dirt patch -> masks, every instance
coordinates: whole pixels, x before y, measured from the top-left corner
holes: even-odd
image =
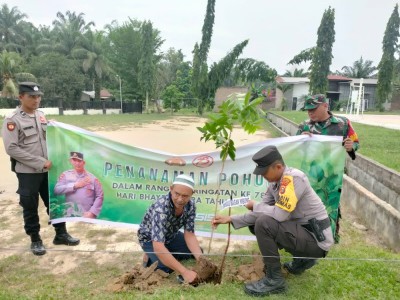
[[[157,262],[153,263],[150,267],[144,268],[141,264],[137,264],[132,270],[118,277],[114,282],[109,285],[108,290],[115,293],[123,291],[134,290],[138,290],[149,294],[154,293],[159,286],[176,286],[181,285],[186,286],[190,285],[196,287],[201,284],[205,284],[209,283],[216,284],[222,283],[219,280],[221,276],[218,266],[211,260],[203,256],[201,256],[192,269],[194,271],[199,275],[196,281],[190,284],[184,283],[178,279],[175,273],[169,274],[157,269]],[[260,255],[253,255],[253,262],[250,264],[241,265],[237,268],[233,266],[226,267],[223,273],[227,275],[222,278],[227,281],[232,281],[245,282],[258,280],[265,276],[263,269],[264,264]]]
[[[208,259],[203,256],[201,256],[196,262],[196,267],[195,265],[194,270],[198,275],[197,282],[194,284],[205,282],[218,283],[220,276],[219,271],[217,265],[212,262],[212,261]]]
[[[168,281],[164,280],[169,277],[169,274],[164,272],[160,270],[156,270],[157,266],[157,262],[156,262],[146,269],[138,263],[131,271],[126,273],[121,276],[110,286],[109,286],[108,290],[114,292],[118,292],[130,290],[135,289],[147,293],[153,293],[159,285],[163,285]]]

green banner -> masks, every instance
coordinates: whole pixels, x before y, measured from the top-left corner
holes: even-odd
[[[262,199],[268,183],[263,177],[252,174],[255,166],[251,158],[254,153],[268,145],[275,145],[281,153],[287,166],[300,169],[307,174],[313,187],[326,205],[333,227],[336,222],[345,160],[345,152],[341,144],[343,137],[321,136],[315,135],[311,138],[305,135],[271,139],[238,147],[235,161],[227,160],[223,168],[218,151],[179,155],[125,145],[105,138],[77,127],[57,122],[50,122],[47,131],[48,150],[49,158],[53,164],[49,174],[50,210],[50,219],[52,223],[68,221],[81,221],[137,228],[150,204],[160,196],[168,193],[171,184],[176,176],[182,173],[191,175],[195,182],[195,193],[192,199],[196,204],[197,211],[196,222],[196,235],[209,236],[211,231],[210,221],[214,215],[216,202],[218,205],[218,214],[228,214],[228,209],[223,209],[223,203],[232,197],[237,205],[246,197],[258,201]],[[84,161],[84,168],[88,174],[81,178],[77,177],[70,159],[71,155],[79,165]],[[254,239],[246,227],[232,232],[232,238],[243,239]],[[226,237],[227,226],[219,226],[214,235],[216,237]],[[247,211],[243,206],[236,206],[231,208],[231,214],[239,214]],[[89,210],[91,203],[96,203],[90,210],[95,213],[90,217],[86,216],[85,211]],[[74,181],[85,181],[84,187],[74,187]]]

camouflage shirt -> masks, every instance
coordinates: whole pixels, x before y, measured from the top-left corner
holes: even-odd
[[[359,140],[357,134],[353,128],[351,124],[350,120],[345,117],[333,115],[331,112],[328,112],[330,116],[326,121],[320,122],[314,122],[309,119],[301,123],[298,128],[296,135],[300,135],[304,132],[309,132],[313,134],[325,135],[334,136],[341,136],[344,138],[349,138],[353,140],[353,147],[354,151],[357,151],[359,147]]]
[[[156,200],[148,209],[139,227],[138,236],[139,243],[143,246],[144,243],[152,241],[161,242],[167,244],[174,239],[179,230],[183,227],[185,231],[194,232],[194,226],[196,211],[194,202],[191,200],[185,205],[183,213],[179,217],[175,216],[175,209],[171,197],[171,192],[167,195],[163,196]]]

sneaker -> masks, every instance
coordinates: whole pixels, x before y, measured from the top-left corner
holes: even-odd
[[[296,258],[291,262],[284,263],[283,267],[290,273],[295,275],[299,275],[303,273],[305,270],[309,269],[314,266],[317,262],[317,260],[315,259],[296,259]]]
[[[31,242],[31,247],[30,245],[31,250],[34,255],[39,256],[46,254],[46,250],[41,240],[37,241]]]

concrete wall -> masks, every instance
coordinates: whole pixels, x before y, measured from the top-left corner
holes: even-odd
[[[59,115],[59,108],[39,108],[39,110],[43,111],[46,115]],[[63,114],[66,115],[83,115],[83,111],[84,110],[81,109],[77,110],[64,110]],[[15,109],[15,108],[11,109],[0,109],[0,116],[4,117],[12,113]],[[103,114],[103,113],[102,109],[88,109],[88,115],[92,115]],[[120,109],[107,109],[105,114],[118,114],[120,113]]]
[[[341,203],[351,208],[357,216],[361,218],[369,228],[373,229],[393,250],[400,251],[400,174],[364,156],[357,154],[357,158],[353,161],[349,159],[346,160],[347,177],[346,174],[343,179],[343,185]],[[295,135],[298,126],[293,122],[272,113],[268,113],[267,118],[285,135]]]
[[[389,247],[396,251],[400,251],[400,212],[392,206],[378,197],[351,178],[345,175],[343,181],[341,203],[341,205],[348,206],[362,219],[364,223],[383,239]]]
[[[365,188],[387,203],[393,206],[396,210],[400,211],[400,173],[386,167],[364,156],[357,154],[357,158],[353,161],[349,160],[345,163],[348,170],[347,174],[352,178],[361,184]]]
[[[295,135],[298,129],[298,124],[295,123],[285,118],[279,116],[272,113],[268,113],[267,115],[267,119],[280,129],[281,133],[285,135],[291,136]]]

